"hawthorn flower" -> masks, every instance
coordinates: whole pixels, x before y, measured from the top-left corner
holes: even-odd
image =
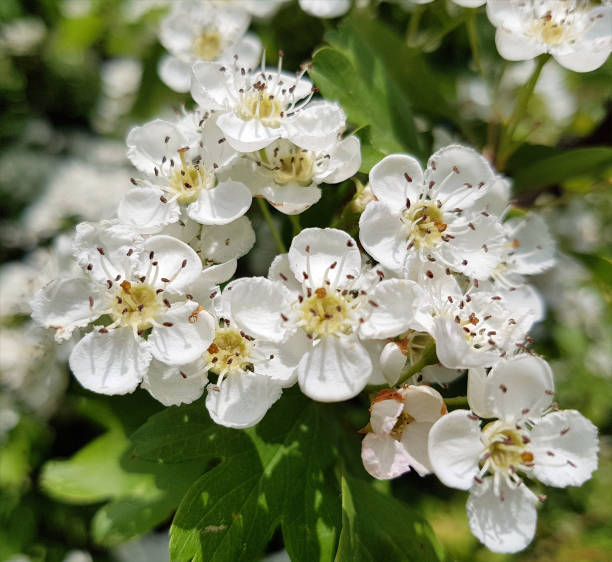
[[[204,111],[218,111],[217,124],[232,147],[241,152],[252,152],[264,148],[277,139],[284,138],[305,149],[314,151],[325,150],[345,128],[345,114],[337,103],[322,101],[309,103],[316,90],[310,81],[304,78],[305,69],[295,76],[282,71],[282,54],[276,71],[265,69],[265,52],[260,68],[253,70],[240,65],[240,61],[235,61],[230,66],[209,62],[198,62],[193,65],[191,95]]]
[[[371,416],[368,432],[363,440],[361,454],[364,467],[375,479],[393,479],[413,468],[421,477],[432,472],[427,446],[429,432],[434,423],[447,412],[442,396],[435,390],[426,386],[411,386],[405,385],[397,390],[387,389],[380,391],[374,399],[370,410]]]
[[[304,149],[284,139],[278,139],[263,149],[245,155],[234,167],[230,173],[234,179],[242,179],[254,196],[264,197],[268,202],[281,212],[292,215],[301,213],[319,200],[321,196],[320,183],[332,184],[341,182],[355,174],[361,165],[360,143],[358,137],[352,136],[340,141],[335,140],[326,150],[315,151]]]
[[[346,13],[349,9],[351,4],[350,0],[328,0],[324,1],[316,0],[299,0],[300,8],[305,12],[319,18],[336,18]]]
[[[552,401],[553,391],[553,377],[549,365],[538,357],[522,355],[506,361],[493,368],[487,377],[482,370],[470,370],[468,398],[472,411],[456,410],[436,422],[429,433],[429,456],[434,472],[445,485],[470,492],[466,508],[472,533],[492,551],[508,553],[522,550],[531,542],[536,530],[536,504],[546,498],[536,496],[525,484],[524,477],[538,480],[544,484],[559,487],[582,485],[597,467],[598,440],[596,427],[576,410],[555,411]],[[484,424],[480,418],[495,419]]]
[[[376,267],[362,273],[362,258],[355,242],[349,235],[340,230],[311,228],[304,230],[294,238],[288,254],[277,257],[270,268],[268,279],[257,277],[242,280],[233,287],[230,299],[231,313],[236,323],[250,335],[281,344],[293,338],[296,352],[302,357],[297,367],[298,381],[303,392],[313,399],[326,402],[345,400],[357,395],[364,387],[373,373],[373,362],[366,346],[368,342],[394,336],[415,325],[420,312],[421,290],[414,281],[395,279],[381,281]]]
[[[189,92],[191,84],[191,65],[198,60],[218,61],[224,64],[230,63],[234,55],[238,56],[243,64],[248,67],[253,66],[260,56],[261,44],[255,35],[246,33],[250,23],[250,15],[236,6],[216,6],[208,2],[174,2],[170,14],[162,20],[159,32],[160,43],[171,53],[161,59],[158,69],[161,79],[172,89],[179,92]]]
[[[370,187],[378,200],[368,204],[360,219],[360,240],[365,250],[379,262],[401,276],[409,277],[416,271],[434,262],[473,278],[486,278],[499,263],[503,248],[503,231],[498,219],[487,211],[487,192],[496,184],[496,178],[487,161],[471,149],[455,144],[437,151],[430,159],[424,173],[415,158],[404,155],[389,155],[370,170]]]
[[[564,67],[577,72],[589,72],[602,66],[612,51],[612,6],[606,5],[597,6],[587,0],[541,0],[537,1],[501,0],[490,0],[487,5],[487,13],[490,20],[496,27],[496,45],[501,56],[509,60],[527,60],[548,52]]]
[[[133,180],[134,186],[119,204],[118,215],[121,221],[144,233],[157,233],[165,226],[178,220],[182,209],[191,219],[202,224],[211,225],[228,224],[246,213],[251,203],[251,194],[248,188],[242,183],[218,177],[218,173],[235,156],[235,152],[224,142],[223,135],[216,125],[214,115],[201,119],[201,132],[195,132],[186,121],[176,124],[158,119],[130,131],[127,138],[128,156],[134,165],[149,177],[140,181]]]
[[[57,341],[69,338],[76,328],[83,328],[103,317],[72,349],[69,364],[77,379],[86,389],[105,394],[123,394],[133,391],[145,375],[153,358],[170,365],[181,365],[193,361],[204,352],[214,337],[214,320],[187,292],[187,288],[196,282],[202,274],[202,265],[196,253],[184,243],[164,235],[153,236],[144,241],[126,227],[108,221],[98,224],[82,223],[78,226],[75,241],[75,256],[86,272],[83,276],[57,279],[38,292],[32,303],[32,318],[41,325],[55,329]]]

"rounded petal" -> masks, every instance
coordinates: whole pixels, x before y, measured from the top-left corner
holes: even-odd
[[[155,358],[164,363],[171,365],[184,365],[192,362],[202,356],[213,340],[215,333],[215,325],[214,316],[203,310],[199,310],[196,302],[191,301],[173,305],[162,318],[158,319],[161,325],[155,326],[147,341],[148,347]]]
[[[319,177],[320,181],[329,184],[339,183],[349,178],[358,172],[362,162],[360,141],[358,136],[352,135],[334,145],[328,152],[330,157],[328,166],[324,174]]]
[[[100,316],[106,307],[103,296],[98,289],[86,279],[76,278],[60,278],[41,289],[36,293],[31,303],[32,317],[39,325],[55,329],[55,336],[58,341],[68,339],[76,328],[86,326]]]
[[[188,404],[196,400],[203,394],[204,388],[208,382],[202,360],[179,367],[175,366],[170,366],[153,359],[141,385],[157,400],[166,406]]]
[[[528,213],[524,219],[511,219],[504,223],[504,228],[512,241],[513,249],[511,259],[513,263],[513,269],[518,273],[526,275],[539,274],[555,265],[555,242],[543,218],[533,213]]]
[[[191,83],[191,65],[171,55],[164,55],[161,59],[158,65],[158,73],[163,83],[176,92],[185,93],[190,91]]]
[[[554,390],[553,373],[548,363],[539,357],[523,354],[499,363],[491,370],[486,382],[486,396],[488,407],[498,418],[510,421],[515,420],[523,416],[538,417],[551,405]]]
[[[492,418],[496,417],[491,405],[487,397],[487,374],[483,367],[470,369],[468,373],[468,379],[467,396],[469,405],[472,411],[481,418]]]
[[[191,247],[177,239],[166,235],[157,235],[149,238],[145,241],[144,246],[145,266],[149,268],[149,263],[158,262],[151,267],[157,268],[157,273],[155,286],[171,292],[180,292],[199,277],[202,271],[202,264],[200,259]]]
[[[394,211],[399,212],[406,208],[409,200],[412,205],[418,200],[423,191],[423,172],[420,164],[414,157],[398,154],[394,154],[385,157],[371,169],[369,176],[371,189],[378,200],[390,206]]]
[[[337,141],[338,136],[342,133],[346,125],[346,115],[338,103],[326,101],[310,102],[306,107],[284,123],[282,137],[305,149],[315,151],[324,151]]]
[[[390,385],[395,385],[401,374],[406,366],[407,360],[406,356],[402,352],[400,347],[395,342],[388,342],[381,352],[380,361],[382,371],[385,378]]]
[[[470,490],[479,471],[479,457],[482,450],[480,424],[480,420],[468,411],[464,410],[455,410],[439,419],[430,430],[428,443],[429,457],[433,470],[441,481],[447,486],[464,490]]]
[[[128,191],[118,205],[117,216],[121,222],[131,226],[136,230],[144,234],[152,234],[161,231],[166,225],[178,221],[180,214],[180,209],[176,201],[163,203],[161,198],[165,195],[161,189],[150,187],[134,187]]]
[[[527,60],[532,59],[545,52],[545,47],[530,39],[525,34],[518,34],[499,26],[496,31],[495,40],[497,49],[500,55],[506,60],[515,61]]]
[[[320,18],[335,18],[340,16],[347,12],[350,7],[350,0],[326,0],[322,2],[321,0],[299,0],[299,5],[303,11],[313,16]]]
[[[370,411],[370,424],[374,433],[381,435],[388,435],[393,429],[396,424],[398,417],[402,412],[404,408],[403,396],[398,392],[391,389],[382,389],[374,399]]]
[[[188,210],[188,214],[191,219],[205,225],[224,225],[236,220],[246,213],[250,206],[252,198],[250,190],[243,184],[239,182],[229,181],[225,181],[220,183],[212,189],[206,189],[201,191],[196,201],[189,205]]]
[[[368,304],[371,313],[365,322],[360,325],[360,334],[362,338],[382,339],[396,336],[410,328],[417,329],[421,326],[417,319],[419,311],[425,304],[425,296],[423,290],[413,281],[402,279],[391,279],[380,282],[370,294]]]
[[[529,449],[534,455],[533,475],[544,484],[558,487],[579,486],[589,479],[597,468],[598,462],[597,454],[599,449],[597,433],[597,429],[590,421],[575,410],[565,410],[551,413],[538,420],[530,435],[531,441]]]
[[[249,218],[245,216],[242,216],[237,219],[229,223],[221,225],[204,226],[201,231],[199,239],[192,242],[192,245],[203,260],[221,263],[244,256],[251,250],[255,243],[255,234]]]
[[[383,203],[374,201],[367,205],[359,220],[359,238],[364,249],[376,260],[386,267],[396,272],[403,272],[409,260],[406,238],[402,233],[402,224],[400,220],[400,216]]]
[[[104,333],[97,331],[90,332],[77,343],[71,353],[69,360],[70,368],[81,385],[85,388],[94,392],[110,395],[131,393],[136,388],[148,370],[152,355],[147,351],[145,341],[140,338],[135,338],[130,328],[120,328]]]
[[[270,266],[268,273],[268,278],[273,281],[282,282],[291,292],[298,293],[302,293],[302,286],[296,279],[290,267],[288,256],[288,254],[280,254],[275,257]]]
[[[270,184],[264,187],[259,190],[260,194],[273,206],[279,211],[288,215],[295,215],[304,211],[320,200],[321,196],[321,190],[315,186],[303,186],[295,184],[283,185]]]
[[[256,373],[265,375],[279,383],[284,388],[292,386],[297,380],[297,366],[302,357],[313,346],[302,330],[298,330],[287,339],[287,341],[280,344],[268,342],[260,339],[256,340],[256,348],[259,353],[266,357],[265,361],[254,361],[254,367]]]
[[[432,423],[438,420],[442,415],[446,414],[446,407],[443,399],[439,392],[432,388],[427,386],[418,386],[410,385],[399,390],[404,399],[404,411],[410,415],[417,422],[428,422]]]
[[[205,61],[198,61],[192,65],[191,72],[191,95],[193,98],[203,110],[219,110],[224,109],[227,100],[229,101],[227,78],[223,69],[223,65],[218,63]]]
[[[329,228],[309,228],[304,230],[294,238],[288,253],[289,264],[297,280],[302,281],[308,278],[308,284],[313,288],[324,287],[326,279],[335,287],[341,287],[359,276],[361,271],[361,256],[356,243],[351,236],[341,230]]]
[[[433,472],[429,458],[428,447],[428,439],[429,433],[433,424],[430,422],[420,422],[416,421],[408,424],[403,430],[400,442],[404,448],[412,458],[411,465],[414,470],[422,477]]]
[[[264,416],[273,403],[279,399],[282,393],[281,386],[264,375],[235,373],[227,376],[222,382],[220,386],[209,384],[206,400],[206,406],[211,417],[218,424],[234,428],[246,428],[257,424]]]
[[[260,58],[262,46],[260,41],[256,34],[248,33],[237,43],[232,48],[231,56],[237,55],[241,65],[247,68],[254,68]]]
[[[257,119],[244,120],[233,113],[228,112],[220,115],[217,120],[217,124],[226,136],[227,142],[236,150],[240,152],[253,152],[264,148],[276,139],[281,137],[282,129],[278,127],[270,127],[266,126]]]
[[[370,475],[377,479],[384,480],[394,478],[409,471],[413,459],[407,452],[401,443],[390,437],[369,433],[365,437],[362,443],[362,449],[361,456],[364,467]]]
[[[365,386],[372,371],[372,364],[368,353],[355,337],[345,337],[330,336],[319,339],[313,349],[304,355],[298,366],[298,382],[303,393],[314,400],[325,402],[336,402],[350,399],[357,395]]]
[[[164,156],[169,156],[176,154],[177,150],[185,145],[187,141],[181,132],[174,124],[160,119],[156,119],[142,126],[132,128],[129,132],[126,141],[128,149],[127,156],[135,167],[142,172],[153,175],[156,167],[160,167]]]
[[[239,279],[232,284],[230,299],[231,316],[250,336],[259,337],[272,342],[280,342],[285,340],[291,327],[290,321],[291,295],[287,289],[280,283],[271,281],[261,277]]]
[[[553,53],[554,58],[559,64],[568,69],[577,72],[590,72],[598,68],[604,64],[611,52],[611,48],[593,49],[586,48],[582,49],[579,48],[574,51],[567,53]]]
[[[493,478],[484,478],[482,484],[476,483],[471,491],[466,506],[470,529],[474,535],[491,551],[501,553],[513,553],[524,549],[532,540],[535,534],[537,517],[536,505],[538,501],[536,496],[525,485],[521,485],[515,488],[510,488],[504,480],[500,480],[499,490],[495,490]]]

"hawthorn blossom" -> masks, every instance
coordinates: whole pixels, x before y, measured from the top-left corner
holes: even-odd
[[[473,278],[486,278],[500,261],[504,241],[502,228],[497,218],[487,211],[487,192],[496,184],[496,178],[487,161],[473,150],[466,147],[452,145],[438,151],[430,158],[425,173],[414,158],[400,154],[387,156],[370,170],[370,187],[378,200],[368,204],[359,221],[361,243],[366,251],[379,262],[399,275],[408,277],[428,264],[436,262]]]
[[[341,182],[355,174],[361,165],[360,143],[358,137],[350,136],[343,140],[336,140],[324,150],[315,151],[304,149],[284,139],[278,139],[263,149],[244,155],[229,173],[234,179],[241,179],[251,190],[253,196],[263,197],[280,212],[290,215],[299,214],[318,201],[321,195],[320,183],[332,184]]]
[[[351,4],[350,0],[327,0],[323,1],[319,0],[299,0],[300,8],[305,12],[313,16],[320,18],[336,18],[346,13],[349,9]]]
[[[612,5],[595,5],[587,0],[490,0],[487,5],[487,13],[490,20],[496,27],[496,45],[501,56],[509,60],[528,60],[544,53],[549,53],[564,67],[577,72],[589,72],[602,66],[612,51]]]
[[[394,336],[416,325],[422,300],[421,291],[415,282],[401,279],[382,280],[377,267],[363,272],[362,259],[355,241],[341,230],[311,228],[304,230],[294,238],[288,254],[278,256],[271,265],[268,279],[257,277],[242,280],[233,287],[230,299],[230,309],[235,322],[250,335],[279,343],[294,339],[295,350],[301,357],[297,370],[299,386],[307,396],[319,401],[330,402],[348,399],[359,394],[373,374],[373,362],[366,346],[368,342]]]
[[[371,417],[366,436],[363,440],[361,454],[364,467],[375,479],[393,479],[413,468],[421,477],[432,472],[427,446],[429,432],[434,423],[447,412],[442,396],[435,390],[426,386],[411,386],[405,385],[397,390],[389,389],[381,390],[374,399],[370,409]]]
[[[597,465],[598,440],[596,427],[576,410],[556,411],[552,402],[553,390],[553,375],[547,363],[538,357],[522,355],[499,364],[487,375],[480,369],[470,371],[468,398],[472,411],[456,410],[436,422],[429,433],[429,456],[434,472],[445,485],[470,492],[466,508],[472,533],[492,551],[506,553],[516,552],[525,548],[532,540],[536,529],[536,504],[546,498],[537,496],[524,483],[524,476],[554,487],[579,486],[590,478]],[[483,423],[481,418],[494,420]]]
[[[208,225],[228,224],[246,213],[251,203],[251,193],[243,183],[220,177],[218,172],[235,157],[235,152],[227,144],[216,124],[214,115],[202,118],[199,131],[190,125],[194,116],[187,116],[183,121],[176,124],[158,119],[131,130],[127,138],[128,156],[136,168],[148,175],[146,179],[132,181],[134,186],[119,204],[118,215],[121,221],[146,234],[159,232],[163,227],[178,220],[182,210],[194,221]]]
[[[84,223],[78,225],[75,240],[75,256],[84,269],[84,275],[77,277],[60,277],[38,292],[32,302],[32,317],[38,324],[54,329],[57,341],[68,339],[75,329],[87,327],[102,317],[110,319],[98,323],[73,347],[69,361],[71,370],[84,388],[105,394],[124,394],[133,391],[146,374],[153,357],[166,364],[181,365],[193,361],[204,352],[214,337],[214,320],[186,291],[202,276],[202,265],[196,253],[184,243],[164,235],[153,236],[145,240],[123,225],[106,221],[98,224]]]
[[[198,60],[215,61],[226,64],[230,62],[236,54],[246,67],[253,66],[259,58],[261,50],[260,40],[254,35],[246,33],[250,23],[250,15],[237,6],[216,6],[209,2],[174,2],[171,12],[161,22],[159,33],[160,42],[171,53],[161,59],[158,68],[160,78],[172,89],[179,92],[189,92],[191,84],[191,65]]]
[[[265,69],[265,52],[259,69],[251,70],[236,60],[230,66],[211,62],[198,62],[193,65],[191,95],[203,110],[220,112],[216,122],[230,145],[240,152],[252,152],[264,148],[277,139],[284,138],[305,149],[314,151],[325,150],[345,128],[345,114],[337,103],[325,101],[309,102],[316,90],[310,81],[304,78],[305,69],[295,76],[282,71],[282,54],[276,71]]]

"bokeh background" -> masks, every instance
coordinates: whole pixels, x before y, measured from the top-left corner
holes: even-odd
[[[125,156],[124,139],[130,126],[172,113],[191,100],[170,90],[158,79],[157,64],[164,51],[157,39],[157,26],[168,6],[151,0],[1,0],[0,9],[0,560],[62,561],[114,560],[147,561],[167,560],[167,523],[148,535],[125,542],[126,537],[104,534],[103,502],[139,485],[138,476],[99,471],[93,458],[88,475],[64,472],[64,477],[96,481],[80,494],[66,493],[51,476],[55,467],[107,430],[120,426],[127,435],[161,407],[141,390],[132,396],[109,399],[91,396],[70,377],[66,363],[67,349],[57,348],[46,333],[30,324],[28,302],[35,291],[67,267],[72,227],[79,221],[107,218],[128,186],[131,169]],[[534,329],[535,349],[551,361],[557,380],[557,401],[562,408],[577,408],[601,429],[600,470],[581,489],[547,490],[548,499],[540,510],[537,538],[525,552],[511,556],[494,555],[481,547],[468,530],[464,509],[466,494],[445,489],[433,476],[424,480],[408,475],[390,483],[393,493],[426,514],[451,561],[607,561],[612,559],[612,415],[612,161],[549,185],[545,180],[515,192],[517,207],[536,209],[545,216],[558,241],[558,266],[535,281],[547,301],[548,317]],[[492,126],[509,116],[515,94],[530,73],[530,64],[505,64],[495,51],[492,28],[481,11],[476,18],[482,73],[473,68],[466,28],[452,25],[456,8],[441,1],[424,11],[418,29],[410,28],[410,13],[396,4],[365,5],[363,14],[426,51],[426,62],[440,80],[435,85],[458,117],[454,122],[416,111],[423,140],[431,150],[457,140],[483,149]],[[522,167],[561,148],[610,145],[612,134],[612,59],[598,70],[587,74],[571,73],[551,62],[546,68],[520,129],[534,146],[523,146],[508,163],[508,174],[520,174]],[[252,23],[274,64],[277,49],[284,49],[286,69],[296,70],[338,25],[307,16],[290,1],[272,19]],[[303,226],[325,226],[352,196],[354,186],[349,181],[338,188],[325,188],[322,201],[302,217]],[[256,213],[252,216],[258,244],[240,263],[240,274],[264,274],[275,252],[266,224]],[[292,225],[285,218],[275,215],[289,242]],[[268,551],[282,550],[281,536],[275,536]]]

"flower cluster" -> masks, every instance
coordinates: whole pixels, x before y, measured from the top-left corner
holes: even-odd
[[[88,390],[105,394],[126,394],[141,386],[166,407],[195,401],[206,392],[205,405],[215,423],[241,429],[257,424],[287,388],[297,383],[306,396],[321,403],[349,400],[365,390],[376,390],[362,445],[363,466],[374,478],[389,479],[413,469],[421,476],[434,472],[447,486],[471,491],[467,509],[472,531],[492,551],[513,552],[524,548],[534,536],[537,497],[523,482],[530,477],[553,486],[579,485],[589,478],[597,463],[596,428],[576,411],[558,412],[552,401],[554,383],[549,365],[529,350],[529,331],[544,315],[543,302],[527,279],[554,266],[555,244],[540,216],[510,209],[510,180],[497,174],[488,160],[472,148],[453,143],[433,153],[424,168],[416,158],[403,154],[388,154],[369,171],[370,196],[358,221],[359,237],[336,228],[307,228],[295,234],[288,251],[274,257],[266,277],[234,277],[238,260],[252,249],[256,236],[247,215],[254,197],[287,215],[298,215],[318,202],[322,195],[320,184],[337,184],[355,175],[361,167],[360,138],[347,133],[346,115],[339,104],[318,98],[305,66],[296,75],[282,70],[283,53],[276,68],[268,68],[258,40],[246,33],[251,17],[242,7],[176,3],[161,26],[160,39],[170,54],[160,62],[161,79],[177,91],[190,93],[197,106],[172,120],[157,119],[132,129],[127,136],[127,155],[137,171],[111,219],[78,224],[72,243],[75,266],[38,291],[31,304],[34,321],[55,331],[57,341],[74,340],[69,365],[77,380]],[[575,9],[561,16],[551,7],[528,29],[540,52],[547,46],[566,66],[579,55],[560,49],[569,23],[594,34],[602,16],[585,28]],[[431,384],[443,388],[467,371],[469,410],[447,411],[445,399]],[[496,36],[502,53],[512,41],[528,47],[504,18]],[[303,2],[304,10],[326,9],[325,18],[348,10],[349,2]],[[509,2],[505,9],[520,10],[516,20],[524,23],[528,7]],[[499,3],[489,0],[489,15],[500,19]],[[484,4],[479,0],[456,2],[467,7]],[[598,41],[587,47],[602,54]]]

